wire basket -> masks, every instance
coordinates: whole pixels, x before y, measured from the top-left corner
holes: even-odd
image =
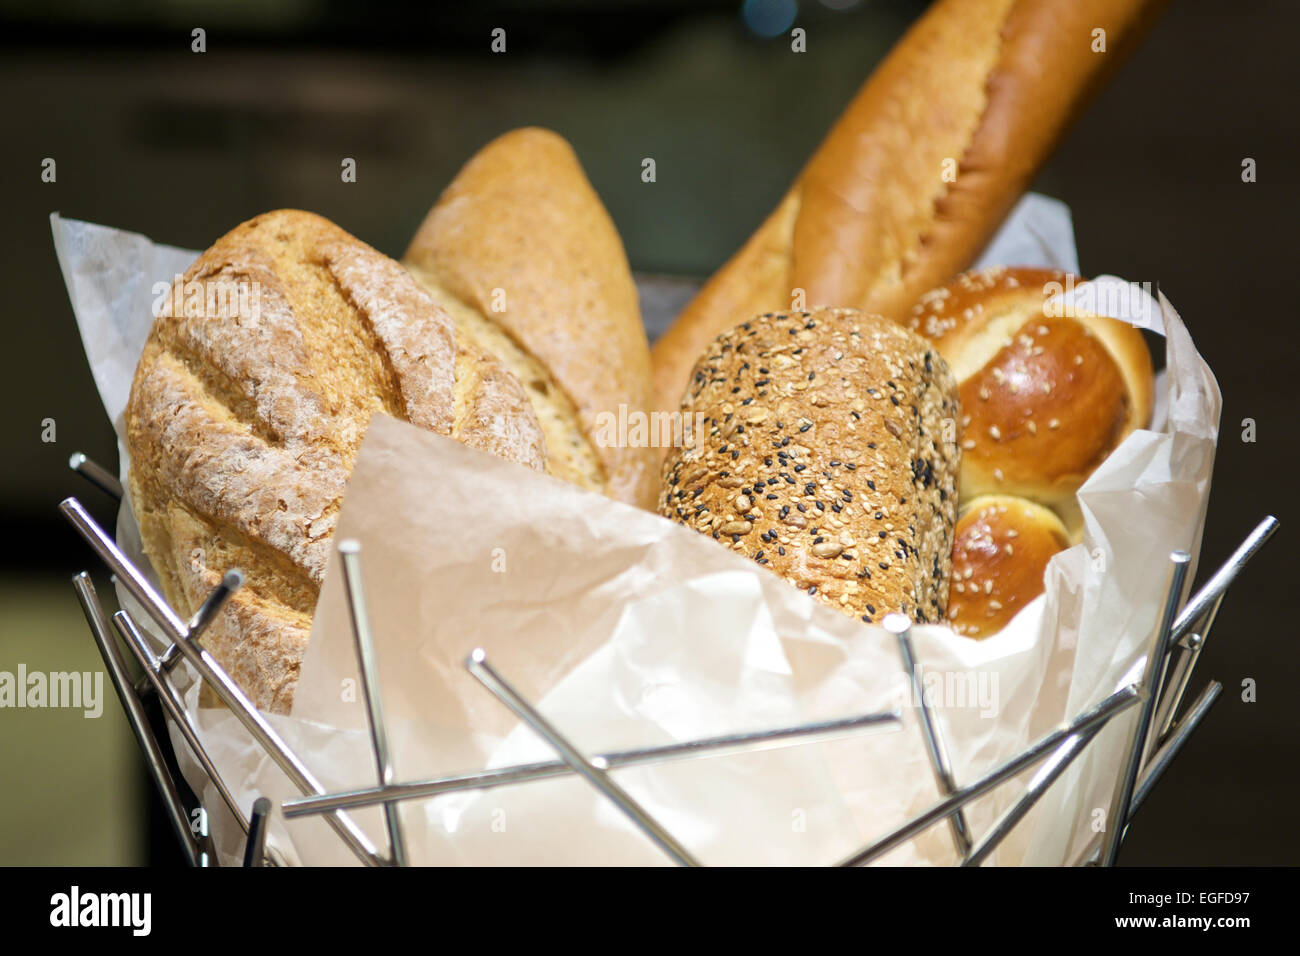
[[[60,510],[170,643],[157,655],[128,611],[107,615],[85,570],[73,577],[74,588],[186,859],[193,866],[218,865],[205,809],[183,778],[166,727],[172,725],[245,835],[244,866],[281,865],[283,861],[266,842],[270,800],[259,796],[246,814],[218,772],[185,708],[172,672],[184,659],[302,794],[280,807],[287,820],[320,814],[361,863],[371,866],[407,866],[408,851],[397,804],[455,792],[524,784],[576,773],[612,803],[675,864],[698,865],[697,858],[615,781],[610,771],[623,767],[782,746],[794,746],[900,725],[901,714],[888,711],[594,755],[585,754],[556,729],[478,649],[463,664],[479,683],[553,749],[558,759],[414,781],[395,780],[363,587],[360,545],[353,540],[338,543],[376,773],[375,786],[330,794],[201,643],[202,633],[244,579],[240,571],[229,571],[188,622],[183,621],[75,497],[62,501]],[[1230,584],[1278,528],[1277,518],[1266,516],[1192,598],[1182,603],[1190,560],[1188,552],[1172,552],[1157,625],[1148,641],[1143,675],[971,782],[958,783],[926,695],[906,616],[888,615],[882,625],[896,638],[904,668],[913,688],[925,750],[941,795],[939,801],[861,849],[831,864],[863,866],[945,820],[962,866],[981,865],[1115,716],[1136,706],[1138,716],[1105,819],[1117,822],[1095,837],[1073,864],[1113,866],[1131,819],[1220,695],[1223,685],[1212,680],[1185,710],[1181,706],[1193,672]],[[1035,765],[1025,792],[981,834],[972,833],[964,807]],[[121,484],[105,469],[77,453],[70,467],[120,501]],[[349,814],[350,809],[381,806],[387,846],[377,847]],[[143,669],[143,678],[134,683],[114,630]]]

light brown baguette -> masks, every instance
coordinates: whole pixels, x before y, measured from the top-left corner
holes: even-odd
[[[1163,0],[939,0],[917,21],[866,82],[778,206],[745,245],[710,280],[653,348],[656,400],[660,409],[675,409],[692,364],[713,337],[755,313],[791,308],[799,289],[806,305],[845,306],[900,319],[923,293],[969,267],[1095,89],[1122,60],[1163,4]],[[1105,53],[1094,52],[1095,30],[1105,30]],[[955,162],[955,181],[944,180]]]
[[[136,371],[126,415],[130,494],[146,553],[160,576],[164,594],[183,617],[193,612],[225,570],[244,569],[247,585],[234,595],[205,634],[204,643],[259,708],[288,712],[345,484],[371,415],[383,411],[537,470],[546,467],[545,439],[524,388],[502,363],[457,332],[451,319],[402,267],[316,215],[283,210],[256,217],[221,237],[180,279],[184,313],[157,317]]]
[[[928,342],[889,320],[845,309],[819,309],[808,312],[765,314],[720,335],[699,359],[681,407],[690,419],[702,414],[704,426],[691,442],[670,449],[664,462],[659,512],[750,557],[831,606],[871,623],[896,610],[922,622],[942,622],[948,594],[960,450],[955,440],[956,389],[945,362]]]
[[[457,321],[460,332],[497,354],[528,387],[545,431],[554,473],[631,504],[653,508],[659,455],[645,446],[635,447],[601,423],[619,419],[620,404],[630,413],[646,413],[651,401],[650,356],[635,289],[621,240],[568,143],[551,131],[527,127],[500,136],[471,159],[427,215],[402,260]]]

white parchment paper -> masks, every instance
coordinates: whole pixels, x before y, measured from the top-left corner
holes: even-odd
[[[756,565],[669,521],[577,489],[383,416],[373,421],[351,480],[336,534],[360,539],[382,687],[399,780],[553,758],[550,750],[465,672],[462,659],[476,646],[568,736],[590,753],[900,708],[902,729],[761,752],[703,758],[617,771],[619,782],[705,863],[824,865],[852,852],[938,799],[893,638],[825,607]],[[1078,495],[1086,529],[1083,543],[1052,559],[1045,593],[998,635],[974,643],[940,627],[916,627],[914,638],[959,783],[973,779],[1138,674],[1173,549],[1199,550],[1221,405],[1214,379],[1169,303],[1107,276],[1073,291],[1081,308],[1109,302],[1110,312],[1166,334],[1166,360],[1152,429],[1135,433],[1097,470]],[[656,864],[667,859],[583,781],[568,778],[405,803],[402,813],[415,863]],[[120,440],[128,385],[152,320],[153,288],[183,270],[197,253],[52,215],[56,248],[97,385]],[[338,564],[330,565],[291,717],[270,718],[330,790],[375,784]],[[1124,736],[1135,716],[1108,729],[1003,844],[995,863],[1075,863],[1110,800]],[[198,707],[197,687],[189,688],[188,704],[215,762],[245,810],[259,794],[279,803],[298,794],[227,711]],[[1015,210],[980,262],[1078,269],[1067,208],[1031,194]],[[276,813],[271,843],[287,862],[346,864],[355,860],[320,820],[285,821]],[[202,790],[225,862],[239,859],[240,835],[176,738],[188,780]],[[949,864],[956,855],[942,823],[885,858],[886,863]],[[1019,795],[1020,779],[971,804],[967,815],[977,836]],[[128,507],[117,529],[121,546],[145,566]],[[356,818],[381,848],[385,840],[377,812],[363,809]]]

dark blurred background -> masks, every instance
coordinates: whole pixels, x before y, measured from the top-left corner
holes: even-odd
[[[80,449],[116,470],[116,445],[90,378],[50,240],[49,212],[129,228],[174,245],[202,248],[240,221],[269,208],[295,206],[321,213],[389,255],[399,255],[429,206],[462,163],[490,138],[517,125],[548,125],[570,139],[618,226],[635,270],[704,277],[732,253],[773,205],[872,67],[926,5],[904,0],[681,0],[356,4],[324,0],[135,0],[113,3],[0,0],[3,226],[0,232],[0,289],[4,290],[0,505],[7,546],[0,554],[0,671],[100,668],[67,578],[95,561],[54,510],[61,497],[76,493],[110,526],[112,505],[66,469],[69,454]],[[1201,565],[1203,578],[1266,512],[1278,515],[1284,530],[1229,595],[1192,687],[1221,679],[1226,692],[1132,826],[1122,863],[1160,865],[1297,863],[1300,838],[1289,820],[1296,785],[1298,656],[1287,595],[1297,431],[1291,388],[1297,373],[1291,296],[1300,190],[1296,155],[1300,4],[1186,0],[1171,6],[1148,40],[1077,124],[1035,186],[1072,206],[1083,271],[1158,283],[1177,306],[1224,390],[1223,428]],[[0,711],[0,863],[175,863],[179,855],[151,811],[151,794],[115,698],[97,721],[59,710]],[[791,53],[791,27],[807,30],[807,53]],[[357,182],[340,182],[342,158],[356,158]],[[657,183],[640,181],[642,158],[656,159]],[[57,183],[40,181],[43,158],[57,160]],[[506,29],[506,53],[491,53],[491,31]],[[206,53],[191,53],[193,28],[206,30]],[[1244,158],[1256,159],[1258,182],[1242,183]],[[1240,700],[1244,679],[1258,682],[1258,702]],[[43,419],[56,420],[56,442],[41,441]],[[1257,441],[1242,442],[1244,418],[1256,420]]]

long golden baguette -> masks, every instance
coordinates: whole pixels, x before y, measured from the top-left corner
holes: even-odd
[[[1111,74],[1161,8],[1165,0],[939,0],[912,27],[870,77],[775,210],[736,255],[713,276],[652,349],[657,408],[677,410],[692,365],[716,335],[760,313],[818,306],[853,307],[899,320],[921,295],[969,266],[1038,171],[1088,97]]]

